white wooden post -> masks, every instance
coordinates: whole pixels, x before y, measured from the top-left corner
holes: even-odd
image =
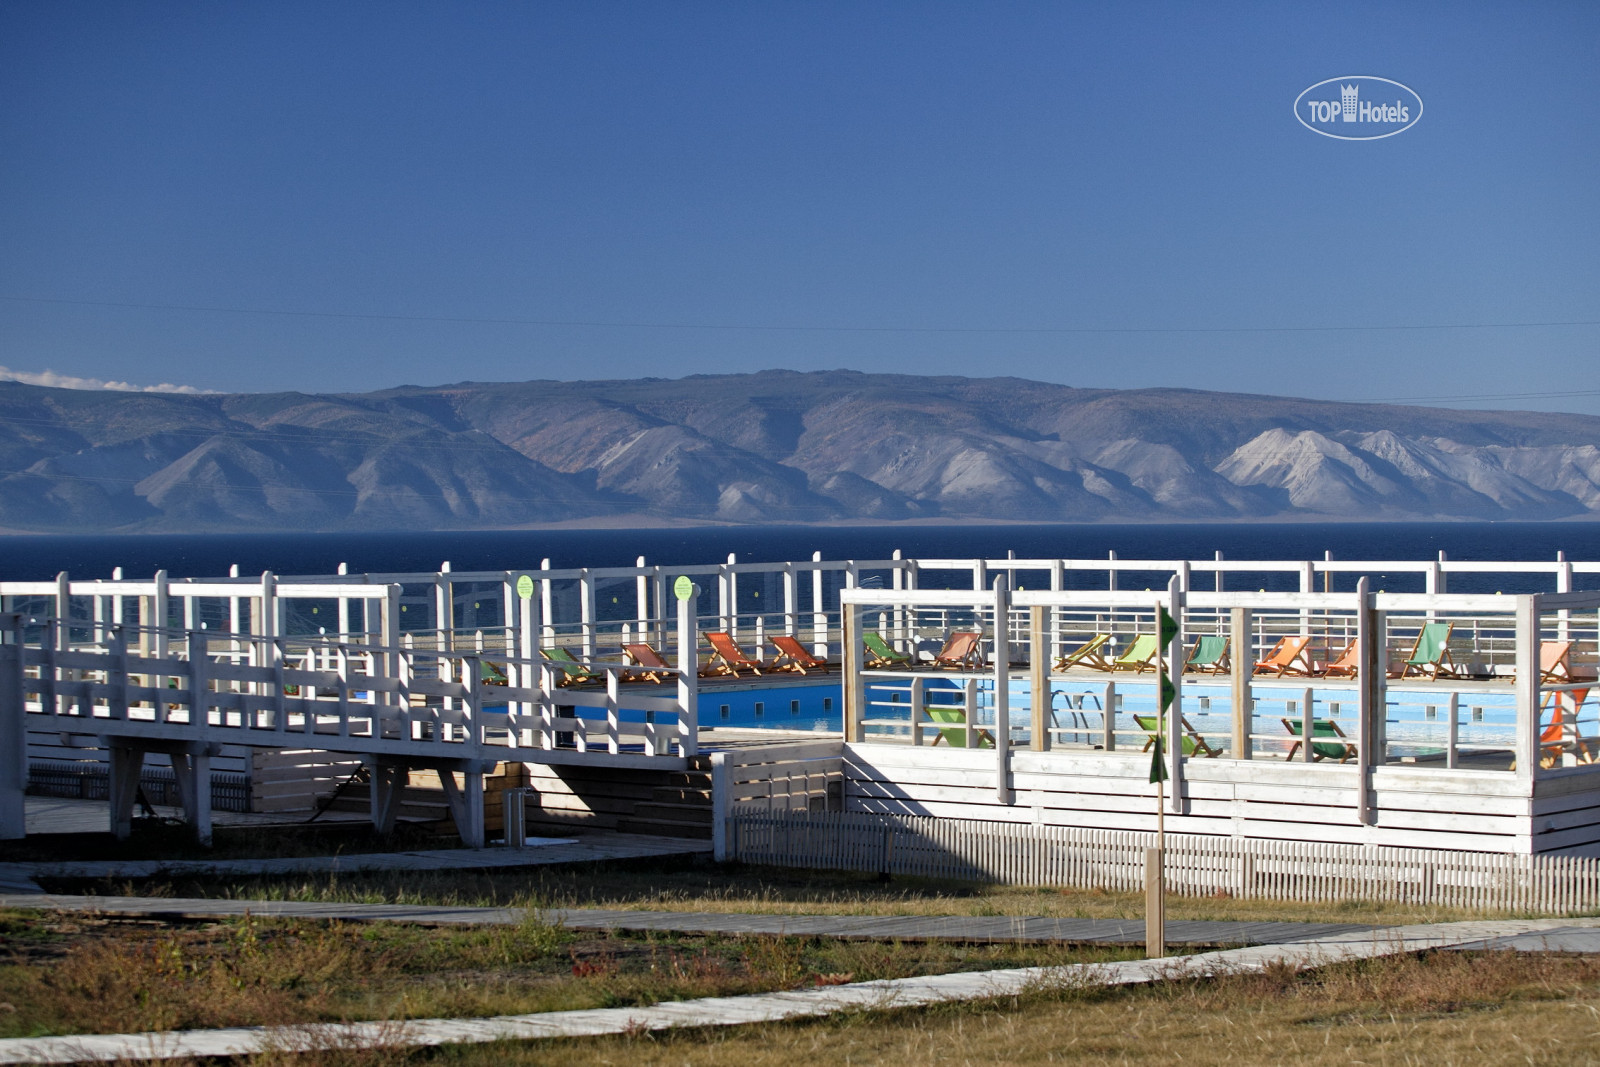
[[[444,561],[435,579],[435,617],[436,639],[435,649],[442,652],[450,647],[451,633],[453,629],[453,585],[449,577],[451,566],[450,561]]]
[[[1458,765],[1459,715],[1459,694],[1453,691],[1449,695],[1447,710],[1448,715],[1446,749],[1446,769],[1455,769]]]
[[[1185,809],[1183,778],[1184,770],[1183,747],[1183,668],[1186,656],[1184,615],[1186,606],[1187,566],[1186,561],[1169,580],[1168,592],[1169,610],[1177,628],[1171,642],[1165,651],[1169,677],[1175,692],[1167,724],[1169,758],[1171,763],[1170,786],[1167,799],[1170,811],[1181,815]],[[1158,685],[1157,700],[1158,711],[1160,698]]]
[[[1387,654],[1383,623],[1375,610],[1368,577],[1363,575],[1357,583],[1356,602],[1358,654],[1357,711],[1357,784],[1356,819],[1359,824],[1372,825],[1375,815],[1371,801],[1373,768],[1382,763],[1383,727],[1382,720],[1386,714],[1386,677]]]
[[[0,623],[0,840],[22,839],[25,835],[25,792],[28,774],[23,677],[23,662],[20,620],[17,615],[7,615]]]
[[[784,602],[784,621],[783,632],[788,635],[798,637],[799,632],[797,575],[794,564],[790,562],[785,564],[782,574]]]
[[[595,655],[595,630],[596,612],[595,583],[589,568],[581,568],[579,572],[580,606],[580,652],[586,662]]]
[[[677,599],[678,716],[679,720],[678,736],[681,755],[686,757],[698,755],[698,723],[697,710],[698,688],[698,635],[696,609],[698,591],[698,587],[688,599]]]
[[[1539,623],[1541,597],[1536,594],[1516,597],[1515,674],[1514,686],[1517,722],[1514,755],[1518,776],[1532,780],[1538,776],[1540,722]]]
[[[535,645],[538,633],[537,618],[537,600],[531,595],[524,597],[518,592],[518,607],[517,645],[514,654],[519,661],[508,673],[508,679],[513,686],[531,690],[537,685],[538,671],[532,662],[537,655]],[[547,747],[542,732],[539,741],[535,742],[530,728],[519,731],[518,744],[541,747]],[[533,704],[522,702],[516,706],[517,713],[524,717],[531,717],[536,709],[543,715],[543,703]]]
[[[726,763],[728,753],[720,751],[710,755],[713,817],[713,859],[717,862],[725,862],[728,858],[728,832],[727,821],[731,809],[728,771]]]
[[[1234,759],[1253,759],[1253,697],[1252,682],[1254,651],[1251,638],[1252,624],[1250,608],[1230,608],[1230,636],[1231,642],[1230,671],[1232,714],[1231,755]]]
[[[59,624],[56,630],[56,641],[55,648],[60,651],[68,650],[70,646],[69,634],[70,618],[70,579],[67,571],[60,571],[56,577],[55,617]]]
[[[829,653],[828,624],[825,606],[824,576],[820,566],[815,566],[812,571],[813,615],[813,654],[826,659]],[[822,557],[821,551],[815,551],[812,558],[814,564],[820,564]],[[841,660],[847,654],[846,650],[841,650]]]
[[[1101,746],[1104,751],[1114,751],[1116,747],[1115,719],[1116,715],[1116,682],[1107,681],[1104,688],[1103,703],[1103,720]]]
[[[645,557],[641,555],[636,558],[636,565],[638,572],[635,577],[636,610],[635,615],[638,625],[637,640],[655,646],[658,642],[649,624],[652,617],[650,602],[651,598],[651,580]],[[664,616],[665,612],[658,603],[655,616]]]
[[[257,641],[260,652],[257,658],[259,665],[274,670],[274,680],[258,684],[259,694],[270,698],[271,729],[282,732],[286,727],[283,699],[281,649],[276,640],[279,632],[276,580],[271,571],[262,573],[259,598],[260,625]]]
[[[553,609],[553,580],[547,575],[539,579],[542,636],[540,640],[541,647],[552,647],[555,643],[555,619]],[[543,558],[539,569],[548,572],[551,568],[549,558]]]
[[[858,605],[841,601],[840,607],[843,654],[842,660],[843,684],[842,690],[843,708],[843,731],[846,742],[864,742],[864,719],[865,686],[862,674],[863,664],[861,633],[861,611]]]
[[[993,656],[992,671],[994,690],[996,769],[996,793],[999,804],[1008,805],[1015,803],[1010,781],[1010,751],[1011,747],[1009,701],[1010,678],[1009,665],[1009,650],[1010,576],[1007,572],[995,577],[993,608],[994,615]]]
[[[1047,751],[1051,746],[1051,708],[1052,696],[1049,678],[1053,650],[1047,646],[1045,619],[1047,608],[1042,605],[1034,605],[1029,610],[1029,661],[1031,726],[1030,735],[1030,748],[1034,751]]]

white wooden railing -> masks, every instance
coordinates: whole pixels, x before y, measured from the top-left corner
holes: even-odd
[[[1166,839],[1166,879],[1171,894],[1192,897],[1219,896],[1328,903],[1348,901],[1451,907],[1480,911],[1569,915],[1600,910],[1600,858],[1385,848],[1291,841],[1168,835]],[[872,871],[886,874],[1132,892],[1144,890],[1145,851],[1156,846],[1155,834],[910,816],[798,812],[790,813],[736,813],[728,819],[727,852],[730,859],[783,866]]]

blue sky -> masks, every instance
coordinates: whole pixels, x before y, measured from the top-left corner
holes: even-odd
[[[1179,386],[1357,400],[1394,399],[1600,413],[1600,121],[1600,4],[575,3],[52,3],[0,3],[0,357],[10,370],[226,390],[360,391],[407,383],[686,375],[779,367],[1027,377],[1082,386]],[[1427,107],[1415,128],[1378,142],[1316,137],[1292,118],[1294,98],[1311,83],[1346,74],[1376,74],[1414,87]]]

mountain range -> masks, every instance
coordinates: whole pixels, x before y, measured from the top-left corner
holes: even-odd
[[[0,382],[0,527],[15,532],[124,532],[507,528],[547,524],[814,523],[857,521],[1126,521],[1536,519],[1600,518],[1600,418],[1560,413],[1486,412],[1167,389],[1085,389],[1018,379],[869,374],[840,370],[612,381],[469,383],[350,394],[179,394],[73,390]]]

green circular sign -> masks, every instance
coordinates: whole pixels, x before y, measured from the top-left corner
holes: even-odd
[[[686,574],[678,577],[674,584],[674,593],[678,600],[690,600],[694,594],[694,584]]]
[[[519,577],[516,583],[516,589],[518,596],[522,599],[531,599],[534,591],[534,580],[528,575],[524,574]]]

